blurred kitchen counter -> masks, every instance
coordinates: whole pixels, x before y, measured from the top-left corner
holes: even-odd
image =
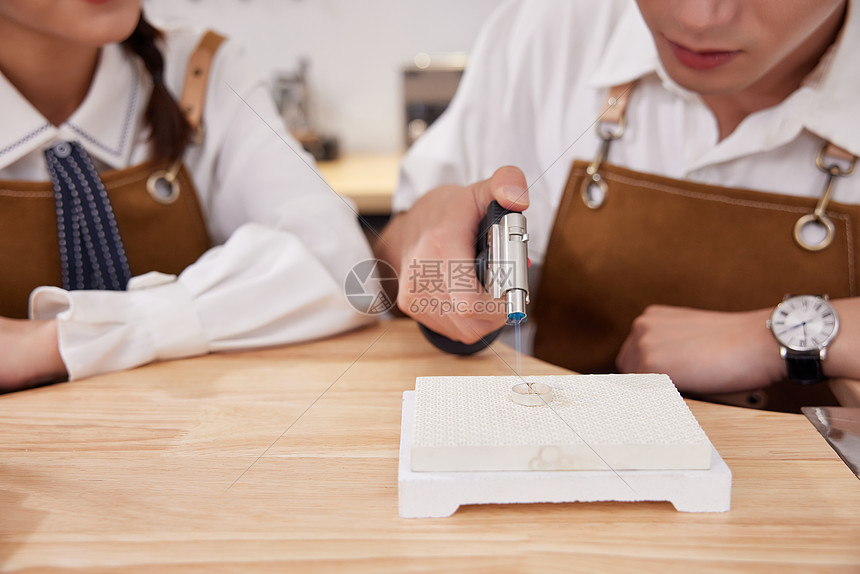
[[[399,164],[403,156],[399,153],[391,154],[350,154],[333,161],[319,161],[318,166],[323,176],[336,192],[355,201],[360,216],[371,216],[390,215],[391,199],[397,184]]]

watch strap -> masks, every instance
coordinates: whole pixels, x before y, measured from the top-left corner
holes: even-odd
[[[822,362],[819,353],[809,354],[805,353],[801,354],[788,351],[785,357],[788,379],[795,383],[803,385],[809,385],[819,383],[826,380],[822,370]]]

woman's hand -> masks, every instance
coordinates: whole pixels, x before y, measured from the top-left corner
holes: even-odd
[[[617,365],[622,373],[664,373],[669,375],[680,391],[702,393],[716,393],[748,390],[762,387],[786,377],[785,365],[780,356],[778,344],[765,324],[773,309],[734,313],[697,310],[688,308],[655,305],[647,308],[635,321],[617,359]]]
[[[528,205],[527,186],[523,173],[515,167],[503,167],[496,171],[491,178],[466,187],[450,185],[435,188],[420,198],[409,211],[396,216],[375,246],[376,255],[391,264],[398,273],[399,283],[397,302],[399,309],[436,332],[463,343],[472,343],[503,326],[506,319],[505,311],[479,286],[474,267],[478,228],[491,201],[496,200],[505,208],[523,211]]]
[[[0,392],[7,392],[25,389],[40,384],[64,379],[67,373],[59,352],[56,320],[37,321],[0,318]]]

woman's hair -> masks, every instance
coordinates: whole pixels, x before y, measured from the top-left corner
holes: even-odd
[[[191,136],[191,127],[175,99],[171,95],[164,84],[164,58],[157,44],[162,38],[162,32],[150,24],[141,12],[140,18],[134,32],[122,44],[129,51],[140,57],[153,80],[153,90],[145,114],[145,120],[151,131],[150,136],[153,159],[174,161],[180,157]]]

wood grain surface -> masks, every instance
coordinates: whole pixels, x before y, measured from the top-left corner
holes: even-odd
[[[397,512],[397,468],[402,391],[413,389],[416,376],[512,374],[514,352],[499,344],[473,357],[446,356],[425,343],[413,322],[397,319],[339,337],[297,346],[160,363],[121,373],[0,396],[0,570],[14,572],[657,572],[860,572],[860,483],[803,416],[689,402],[692,411],[733,472],[732,511],[714,514],[679,513],[668,503],[600,503],[469,506],[444,519],[400,519]],[[532,359],[523,360],[524,375],[567,372]]]

